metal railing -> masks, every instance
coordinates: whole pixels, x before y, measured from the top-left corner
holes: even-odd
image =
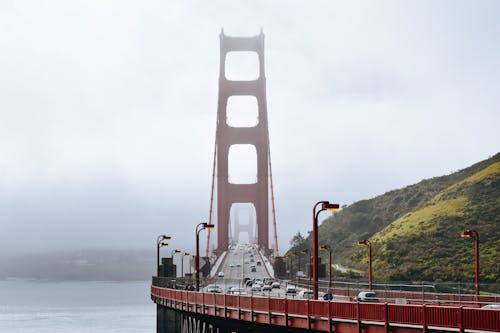
[[[461,332],[465,330],[500,331],[500,311],[457,306],[421,305],[404,305],[384,303],[332,302],[317,300],[292,299],[255,296],[246,296],[200,292],[193,292],[152,286],[151,293],[153,301],[160,305],[179,310],[200,314],[282,326],[311,329],[322,331],[331,331],[332,325],[360,325],[391,326],[391,330],[397,332],[399,327],[403,330],[408,331],[408,325],[412,325],[415,330],[424,331],[429,327],[452,329]]]

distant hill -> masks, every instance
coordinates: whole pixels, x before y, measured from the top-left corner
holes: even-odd
[[[499,283],[500,277],[500,153],[486,160],[449,175],[425,180],[401,189],[391,191],[372,199],[359,201],[341,210],[323,222],[319,227],[319,245],[327,244],[332,247],[334,262],[352,268],[366,271],[366,250],[356,246],[357,241],[368,238],[372,242],[374,275],[374,280],[453,281],[474,281],[474,260],[472,239],[460,239],[460,231],[467,229],[474,229],[480,234],[481,282]],[[297,238],[293,238],[296,246],[290,251],[311,247],[310,235],[297,245]]]
[[[81,250],[73,250],[45,253],[36,253],[20,255],[12,255],[0,254],[0,280],[10,278],[45,281],[140,281],[149,280],[155,271],[155,254],[150,250],[129,249],[125,250],[111,249],[85,249]]]

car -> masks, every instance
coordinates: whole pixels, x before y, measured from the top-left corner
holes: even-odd
[[[272,283],[271,286],[273,289],[278,288],[280,288],[280,283],[276,281]]]
[[[241,264],[239,263],[236,264],[237,267],[241,267]]]
[[[359,292],[357,296],[354,300],[360,302],[366,302],[377,303],[379,302],[376,292],[370,291],[361,291],[363,292]]]
[[[237,288],[235,287],[231,289],[231,294],[236,295],[248,295],[248,292],[243,288]]]
[[[235,265],[234,263],[233,263],[232,263],[229,265],[231,268],[236,266]]]
[[[266,285],[262,286],[262,291],[271,291],[272,289],[271,285]]]
[[[482,306],[482,309],[499,310],[500,310],[500,304],[489,304]]]
[[[224,272],[220,271],[217,276],[220,277],[224,277],[225,276]]]
[[[256,272],[256,267],[251,267],[251,272]]]
[[[296,294],[296,287],[292,285],[288,285],[286,288],[286,294]]]
[[[261,292],[262,290],[262,286],[261,288],[260,284],[253,284],[251,288],[252,292],[254,291],[258,291]]]
[[[261,261],[257,261],[257,266],[261,266],[262,265]]]
[[[207,292],[218,293],[222,293],[222,288],[220,286],[213,284],[211,284],[207,286]]]
[[[299,292],[298,297],[304,299],[312,299],[314,294],[312,290],[303,290]]]

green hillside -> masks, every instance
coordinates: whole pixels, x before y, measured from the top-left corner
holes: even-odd
[[[499,283],[500,277],[500,153],[491,158],[450,175],[428,179],[402,189],[391,191],[369,200],[363,200],[346,207],[323,222],[319,227],[319,244],[328,244],[332,247],[334,262],[355,269],[366,271],[366,249],[357,247],[356,242],[364,238],[372,241],[374,276],[374,280],[453,281],[473,281],[474,269],[473,240],[460,238],[460,231],[467,229],[474,229],[480,234],[481,282]],[[310,236],[300,244],[296,244],[292,251],[310,247]]]

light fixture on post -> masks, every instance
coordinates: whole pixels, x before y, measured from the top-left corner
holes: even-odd
[[[159,256],[160,250],[160,248],[164,246],[168,246],[168,243],[162,243],[163,240],[171,240],[171,237],[169,236],[163,235],[159,235],[157,238],[157,276],[159,276],[160,258],[160,254]]]
[[[372,250],[371,243],[369,240],[365,239],[365,240],[358,241],[357,245],[360,246],[368,246],[368,255],[369,277],[368,275],[369,281],[369,290],[372,290],[372,278],[373,280],[372,273]]]
[[[196,273],[195,271],[196,277],[196,291],[199,291],[200,278],[199,277],[200,270],[199,263],[199,235],[200,231],[205,229],[209,230],[209,231],[214,229],[216,225],[203,222],[197,225],[195,229],[196,237]]]
[[[479,281],[480,274],[479,253],[479,236],[478,232],[474,230],[468,229],[469,230],[462,231],[460,234],[462,238],[473,238],[474,240],[474,244],[475,266],[475,288],[476,302],[480,292],[480,279]]]
[[[172,265],[173,265],[172,268],[174,268],[174,255],[180,253],[181,253],[181,251],[176,249],[175,249],[171,251]],[[175,268],[174,276],[176,279],[177,275],[177,270],[175,266]]]
[[[313,285],[313,299],[318,299],[318,217],[319,213],[323,211],[328,210],[334,211],[339,209],[339,204],[334,204],[327,201],[319,201],[314,205],[313,210],[313,215],[312,238],[312,257],[313,261],[312,265]],[[318,211],[317,209],[320,204],[321,207]]]
[[[190,256],[190,253],[186,252],[184,252],[181,258],[181,277],[184,278],[184,267],[183,269],[184,263],[184,257],[186,256]]]

